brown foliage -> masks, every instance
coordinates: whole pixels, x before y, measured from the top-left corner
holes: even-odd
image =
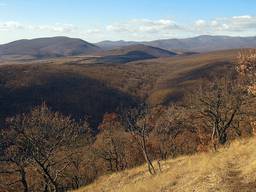
[[[107,169],[107,171],[119,171],[125,169],[128,165],[126,152],[128,148],[129,137],[128,136],[125,132],[120,122],[119,122],[117,114],[113,113],[109,114],[105,114],[103,120],[102,124],[99,126],[100,132],[97,136],[94,146],[96,155],[104,161],[106,165]]]
[[[19,189],[25,191],[31,190],[38,191],[61,191],[78,188],[91,182],[101,175],[110,172],[120,171],[146,162],[150,173],[155,175],[157,171],[151,161],[156,160],[163,160],[183,154],[190,154],[199,151],[207,151],[210,146],[224,145],[237,136],[242,136],[249,132],[248,123],[252,121],[247,116],[254,117],[255,101],[241,89],[245,82],[250,87],[254,76],[251,72],[254,65],[249,65],[256,57],[247,58],[246,54],[240,57],[240,63],[237,68],[243,78],[238,81],[236,77],[228,78],[220,78],[215,81],[204,79],[204,83],[194,92],[182,101],[171,105],[158,106],[142,105],[122,111],[122,115],[112,112],[104,115],[96,135],[91,134],[87,120],[76,121],[69,116],[65,116],[58,112],[51,111],[45,104],[35,108],[29,113],[17,115],[7,120],[7,129],[2,129],[0,137],[1,141],[0,150],[1,156],[0,167],[2,171],[0,179],[0,189],[4,188],[13,191]],[[152,92],[159,93],[163,101],[154,103],[169,103],[167,97],[174,91],[169,87],[182,88],[198,83],[198,79],[210,69],[205,63],[215,61],[217,53],[211,59],[207,53],[198,68],[197,61],[193,60],[198,56],[192,56],[181,58],[169,63],[165,64],[164,60],[156,60],[162,64],[156,70],[152,67],[156,61],[152,61],[147,64],[131,64],[117,67],[99,66],[80,66],[76,69],[66,65],[61,66],[66,70],[71,69],[80,75],[90,75],[102,80],[107,80],[111,86],[145,100]],[[78,89],[68,100],[76,103],[80,100],[74,99],[82,91]],[[173,76],[175,80],[168,84],[170,77],[162,75],[177,70]],[[95,99],[93,93],[90,93],[90,97],[85,99],[87,103],[93,98],[96,104],[99,99]],[[14,183],[4,183],[3,178],[14,181]],[[181,66],[183,62],[188,62],[186,70]],[[107,103],[108,98],[104,98],[101,102]],[[112,92],[107,91],[107,95],[112,97]],[[116,111],[112,108],[105,107],[111,111]],[[241,67],[243,63],[248,69]],[[77,89],[71,85],[72,90]],[[88,105],[78,106],[83,108]],[[97,73],[102,70],[105,73]],[[61,106],[62,109],[69,106]],[[162,94],[163,89],[167,92]],[[118,76],[112,79],[114,75]]]
[[[239,115],[241,115],[241,109],[244,102],[244,93],[240,89],[236,87],[234,81],[233,83],[231,79],[223,78],[214,82],[209,82],[201,87],[192,97],[192,108],[194,111],[194,122],[198,129],[198,133],[202,143],[203,144],[207,143],[207,141],[211,141],[215,149],[217,145],[221,145],[225,144],[228,140],[229,134],[233,132],[240,136],[240,129],[239,125],[240,121]]]
[[[254,95],[256,94],[256,51],[255,49],[251,49],[249,50],[243,50],[239,53],[238,58],[238,60],[236,64],[236,69],[240,76],[245,82],[248,89],[248,92]]]
[[[11,142],[6,144],[7,148],[5,149],[6,157],[8,157],[8,153],[17,154],[22,155],[23,158],[15,161],[24,166],[24,162],[29,162],[29,166],[39,174],[42,181],[42,188],[46,191],[60,191],[63,186],[62,181],[64,172],[70,164],[69,158],[75,153],[71,150],[75,145],[80,129],[88,129],[88,127],[82,127],[69,117],[64,116],[57,112],[52,112],[44,103],[43,105],[35,108],[28,114],[21,114],[7,120],[8,127],[5,142],[9,136]],[[24,189],[29,187],[24,185]]]

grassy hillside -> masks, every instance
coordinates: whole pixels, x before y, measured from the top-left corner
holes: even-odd
[[[76,191],[77,192],[111,192],[109,191],[118,192],[168,192],[166,191],[175,192],[218,192],[251,192],[256,191],[256,152],[255,147],[256,143],[256,139],[254,138],[248,140],[237,141],[231,144],[230,147],[221,149],[217,152],[205,153],[189,156],[180,157],[176,159],[171,159],[165,162],[162,162],[162,167],[163,171],[154,176],[150,176],[145,165],[137,168],[99,178],[95,183]]]

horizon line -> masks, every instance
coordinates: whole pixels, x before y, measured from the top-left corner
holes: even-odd
[[[256,37],[256,35],[252,36],[239,36],[233,35],[235,36],[229,35],[197,35],[188,37],[178,38],[163,38],[151,40],[146,41],[132,40],[126,40],[122,39],[116,40],[108,40],[108,39],[100,41],[92,42],[87,40],[83,38],[74,37],[70,36],[65,36],[59,35],[61,36],[44,36],[33,38],[28,38],[18,39],[5,43],[0,43],[0,45],[10,44],[11,43],[24,40],[29,40],[27,41],[39,39],[56,38],[61,38],[61,37],[73,39],[79,39],[92,44],[97,44],[103,42],[134,42],[141,43],[150,42],[166,40],[179,40],[195,38],[207,36],[210,37],[222,37],[239,38],[252,38]]]

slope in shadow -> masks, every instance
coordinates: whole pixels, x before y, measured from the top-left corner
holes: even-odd
[[[143,60],[157,58],[149,54],[142,51],[131,51],[126,54],[122,55],[110,55],[98,58],[96,61],[97,63],[112,64],[121,64],[130,62],[139,60]]]
[[[26,86],[14,87],[7,86],[12,79],[0,79],[0,106],[2,114],[2,118],[16,114],[28,111],[33,107],[40,104],[45,101],[53,110],[59,111],[67,115],[71,115],[76,118],[81,118],[85,115],[88,115],[91,123],[95,128],[101,119],[104,113],[116,111],[118,107],[122,106],[124,107],[131,106],[136,104],[136,99],[115,89],[108,87],[103,83],[93,79],[73,73],[65,73],[61,72],[47,73],[40,71],[40,75],[37,74],[37,78],[32,78]],[[12,72],[16,74],[16,78],[20,78],[22,82],[21,72],[16,70]],[[3,78],[3,74],[0,74],[0,78]]]

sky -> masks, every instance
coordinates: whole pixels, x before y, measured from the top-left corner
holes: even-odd
[[[14,40],[56,36],[66,36],[80,38],[90,42],[98,42],[104,40],[148,41],[157,39],[180,38],[184,38],[202,35],[218,35],[241,36],[256,36],[256,0],[0,0],[0,44],[10,42]]]

